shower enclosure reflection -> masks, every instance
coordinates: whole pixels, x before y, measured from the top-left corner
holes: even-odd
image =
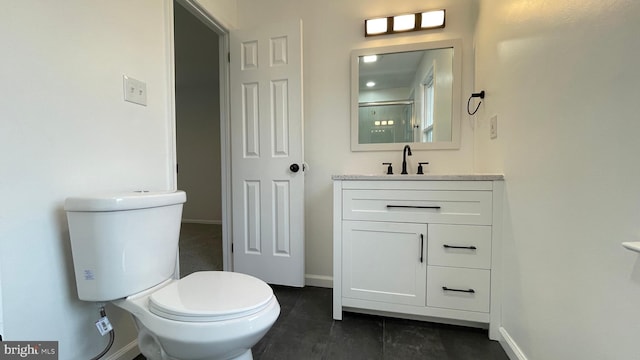
[[[394,102],[383,102],[361,103],[359,106],[359,143],[399,143],[414,142],[414,135],[412,129],[413,107],[413,101],[396,101]]]

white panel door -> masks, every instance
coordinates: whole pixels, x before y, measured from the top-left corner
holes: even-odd
[[[256,29],[231,32],[230,76],[231,98],[231,124],[233,235],[233,270],[255,276],[269,283],[293,286],[304,286],[304,182],[303,165],[302,58],[302,27],[300,20],[260,27]]]

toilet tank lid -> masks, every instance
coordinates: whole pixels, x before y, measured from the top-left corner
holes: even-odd
[[[140,209],[174,205],[186,202],[186,195],[184,191],[178,190],[176,191],[137,191],[118,193],[111,193],[91,195],[86,196],[70,197],[65,200],[64,209],[69,212],[91,212],[114,211]]]

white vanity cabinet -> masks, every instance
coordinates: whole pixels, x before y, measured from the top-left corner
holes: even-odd
[[[340,321],[344,310],[415,318],[423,320],[489,324],[490,338],[498,339],[499,317],[499,259],[502,192],[502,175],[410,176],[334,176],[334,282],[333,317]]]

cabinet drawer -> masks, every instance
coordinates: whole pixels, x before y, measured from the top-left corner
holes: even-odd
[[[490,225],[492,216],[492,191],[448,191],[416,190],[353,190],[343,190],[343,219],[352,220],[362,220],[400,222],[435,223],[486,225]]]
[[[428,226],[428,264],[433,265],[459,267],[483,269],[490,269],[491,265],[491,226],[465,225],[455,225],[433,224]]]
[[[489,312],[490,304],[490,271],[488,270],[457,268],[434,266],[427,266],[427,306],[432,307],[444,308],[480,312]]]

